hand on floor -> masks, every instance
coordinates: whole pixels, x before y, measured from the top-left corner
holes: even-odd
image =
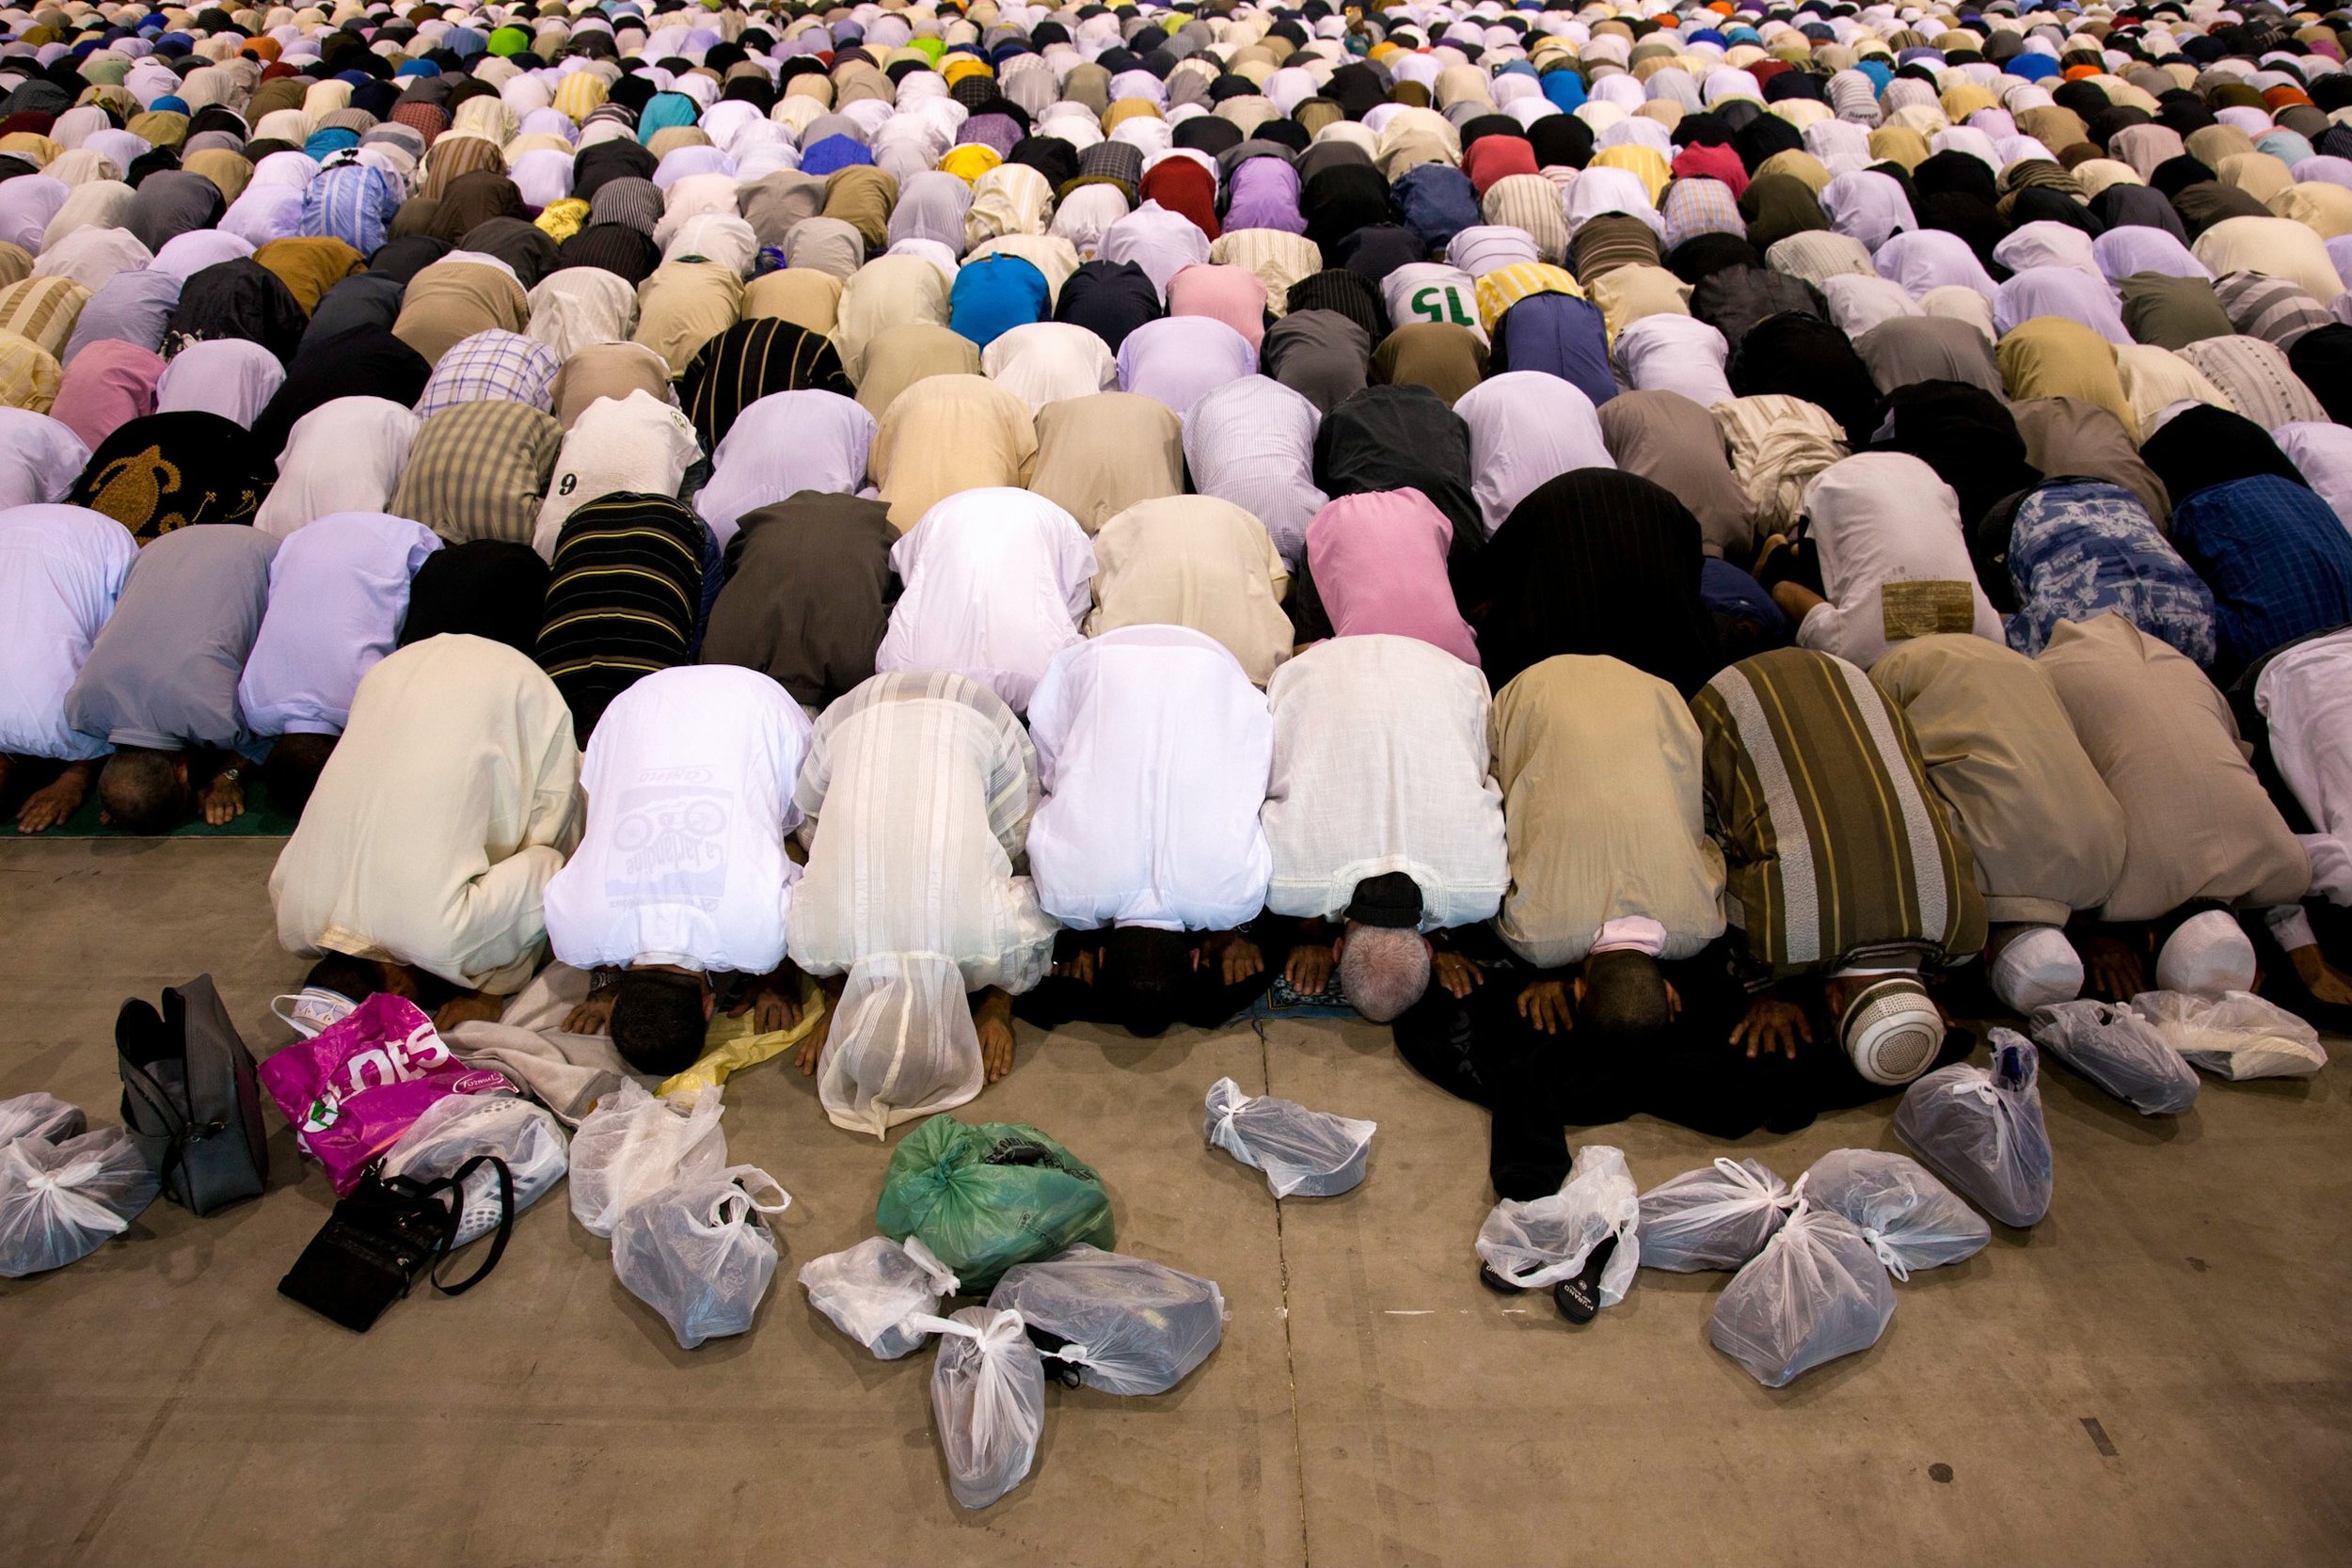
[[[502,999],[478,994],[471,994],[457,997],[444,1004],[435,1014],[434,1020],[436,1030],[446,1035],[463,1023],[472,1022],[497,1022],[505,1008]]]
[[[1457,1000],[1466,999],[1472,989],[1483,982],[1483,972],[1479,966],[1455,951],[1439,951],[1433,955],[1433,974],[1438,983]]]
[[[568,1013],[562,1026],[564,1032],[583,1035],[604,1035],[609,1033],[610,1020],[616,995],[614,989],[609,988],[591,994]]]
[[[86,800],[87,786],[78,780],[60,778],[30,795],[23,803],[16,820],[19,832],[29,834],[40,832],[66,822]]]
[[[747,991],[742,1001],[729,1010],[729,1017],[742,1017],[747,1011],[752,1014],[755,1031],[762,1034],[781,1032],[798,1025],[800,1014],[798,999],[778,987],[763,981],[755,983]]]
[[[835,1006],[828,1007],[798,1047],[798,1062],[803,1076],[814,1076],[818,1072],[837,1010],[837,1000]]]
[[[1332,949],[1327,945],[1306,943],[1294,948],[1285,968],[1284,978],[1293,990],[1304,997],[1321,993],[1327,985],[1334,967]]]
[[[1013,1031],[1009,1020],[991,1018],[976,1021],[976,1031],[982,1053],[986,1083],[993,1084],[1006,1076],[1012,1065],[1014,1051]]]
[[[1800,1039],[1807,1046],[1814,1044],[1814,1035],[1804,1008],[1784,1001],[1765,996],[1753,1000],[1745,1015],[1730,1035],[1730,1043],[1736,1046],[1745,1044],[1747,1058],[1780,1053],[1793,1062]]]
[[[1573,1010],[1565,984],[1557,980],[1534,982],[1521,990],[1517,1003],[1518,1013],[1539,1032],[1551,1037],[1573,1030]]]
[[[245,813],[246,800],[240,782],[224,774],[216,777],[205,788],[199,801],[200,812],[207,824],[215,827],[227,825]]]

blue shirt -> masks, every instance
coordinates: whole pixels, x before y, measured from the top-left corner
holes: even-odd
[[[2274,649],[2316,631],[2352,622],[2352,535],[2326,502],[2306,485],[2265,473],[2207,487],[2176,505],[2172,521],[2173,538],[2183,556],[2211,586],[2217,602],[2220,663],[2232,672],[2249,665]]]
[[[2212,666],[2216,652],[2216,611],[2213,594],[2161,534],[2139,501],[2121,486],[2087,480],[2045,484],[2021,502],[2012,526],[2008,566],[2022,609],[2005,623],[2009,644],[2029,657],[2039,654],[2059,621],[2086,623],[2111,610],[2147,635],[2166,642],[2203,668]]]

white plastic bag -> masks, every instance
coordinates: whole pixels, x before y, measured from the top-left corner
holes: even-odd
[[[943,1300],[959,1292],[960,1281],[917,1237],[911,1236],[902,1243],[879,1235],[847,1250],[819,1257],[803,1267],[798,1276],[813,1306],[843,1332],[885,1360],[902,1357],[920,1346],[928,1335],[910,1324],[916,1316],[936,1316]]]
[[[1230,1153],[1245,1164],[1263,1171],[1275,1197],[1339,1196],[1363,1180],[1369,1147],[1378,1124],[1311,1110],[1283,1099],[1246,1096],[1230,1077],[1215,1083],[1206,1096],[1204,1131],[1208,1143]]]
[[[713,1175],[726,1165],[726,1140],[720,1124],[723,1090],[713,1085],[685,1102],[660,1100],[632,1079],[604,1097],[580,1125],[570,1146],[570,1204],[575,1216],[592,1234],[609,1238],[627,1209],[691,1175]]]
[[[1799,1180],[1799,1195],[1818,1209],[1836,1212],[1855,1226],[1895,1278],[1906,1280],[1913,1270],[1962,1261],[1989,1244],[1991,1231],[1986,1221],[1918,1163],[1899,1153],[1841,1148],[1823,1156]]]
[[[1077,1243],[1047,1261],[1019,1265],[1005,1273],[989,1300],[990,1307],[1018,1311],[1035,1342],[1041,1333],[1057,1342],[1042,1346],[1044,1356],[1074,1368],[1082,1385],[1121,1396],[1166,1393],[1208,1357],[1221,1340],[1225,1308],[1216,1284],[1152,1261]]]
[[[562,1181],[569,1165],[564,1137],[553,1115],[537,1104],[508,1095],[451,1095],[430,1104],[385,1155],[382,1174],[428,1180],[453,1176],[470,1157],[495,1155],[509,1167],[515,1213],[520,1214]],[[454,1246],[463,1246],[497,1228],[501,1209],[496,1171],[486,1168],[476,1171],[465,1183]]]
[[[2035,1043],[2110,1095],[2134,1106],[2143,1115],[2179,1115],[2193,1106],[2200,1085],[2196,1074],[2158,1031],[2128,1006],[2114,1007],[2090,999],[2044,1006],[2032,1013],[2028,1029]]]
[[[661,1314],[683,1349],[695,1349],[707,1339],[746,1333],[772,1280],[778,1262],[778,1245],[760,1215],[781,1212],[790,1205],[789,1196],[764,1170],[742,1164],[713,1173],[691,1175],[623,1212],[612,1234],[612,1262],[621,1284]],[[760,1202],[754,1193],[772,1192],[774,1202]]]
[[[940,1336],[930,1389],[934,1419],[949,1475],[951,1492],[963,1508],[986,1508],[1018,1485],[1029,1472],[1041,1433],[1044,1409],[1044,1384],[1041,1359],[1017,1311],[968,1307],[946,1318],[925,1316],[912,1320],[915,1328]]]
[[[1575,1152],[1568,1176],[1558,1193],[1536,1200],[1504,1200],[1497,1204],[1482,1226],[1474,1247],[1490,1271],[1525,1291],[1545,1289],[1581,1275],[1594,1247],[1613,1233],[1619,1240],[1601,1275],[1600,1305],[1605,1307],[1622,1302],[1641,1261],[1640,1198],[1622,1151],[1611,1146],[1586,1145]]]
[[[113,1235],[119,1234],[155,1197],[161,1182],[122,1128],[106,1128],[56,1143],[25,1137],[0,1147],[0,1277],[20,1277],[61,1267],[87,1256]]]
[[[2232,991],[2216,1001],[2170,991],[2151,991],[2134,997],[2131,1007],[2193,1066],[2235,1082],[2268,1077],[2309,1077],[2326,1067],[2328,1058],[2316,1030],[2302,1019],[2249,992]]]
[[[44,1092],[37,1091],[0,1101],[0,1146],[24,1136],[54,1143],[83,1134],[87,1128],[87,1119],[81,1109]]]
[[[2025,1228],[2038,1223],[2047,1212],[2053,1186],[2053,1163],[2037,1085],[2037,1055],[2030,1041],[2005,1027],[1992,1030],[1993,1065],[1990,1071],[1961,1063],[1933,1071],[1915,1082],[1905,1093],[1893,1120],[1894,1131],[1930,1169],[2003,1225]]]
[[[1874,1345],[1891,1318],[1896,1299],[1885,1271],[1862,1233],[1843,1216],[1802,1200],[1760,1254],[1739,1271],[1718,1299],[1710,1320],[1709,1339],[1767,1387],[1782,1387],[1810,1368]]]
[[[1716,1159],[1710,1166],[1675,1176],[1639,1197],[1639,1227],[1642,1265],[1670,1272],[1736,1269],[1755,1257],[1779,1227],[1795,1199],[1778,1175],[1755,1160]]]

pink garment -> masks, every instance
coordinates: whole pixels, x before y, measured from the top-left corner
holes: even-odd
[[[1197,264],[1184,267],[1172,276],[1167,292],[1169,316],[1203,316],[1224,322],[1245,337],[1254,354],[1261,348],[1268,292],[1263,279],[1252,270],[1235,265]]]
[[[1713,178],[1729,186],[1735,198],[1743,194],[1749,182],[1749,174],[1734,149],[1692,143],[1680,150],[1671,165],[1671,171],[1676,178]]]
[[[1306,537],[1309,572],[1336,636],[1390,634],[1418,638],[1478,668],[1480,661],[1474,634],[1457,612],[1446,563],[1454,533],[1451,521],[1416,488],[1348,496],[1326,504],[1309,525]]]
[[[103,340],[84,346],[66,367],[50,415],[72,429],[93,452],[118,427],[155,411],[158,386],[166,368],[165,360],[151,350],[122,340]]]

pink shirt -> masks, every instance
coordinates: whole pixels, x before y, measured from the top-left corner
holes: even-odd
[[[1306,538],[1309,571],[1337,636],[1389,634],[1417,638],[1477,668],[1480,661],[1473,632],[1459,615],[1449,582],[1447,562],[1453,532],[1451,521],[1416,488],[1348,496],[1327,504],[1309,524]]]
[[[1166,296],[1170,316],[1203,316],[1220,320],[1240,333],[1255,352],[1263,341],[1267,296],[1266,285],[1254,272],[1240,266],[1198,264],[1183,268],[1170,278]]]

